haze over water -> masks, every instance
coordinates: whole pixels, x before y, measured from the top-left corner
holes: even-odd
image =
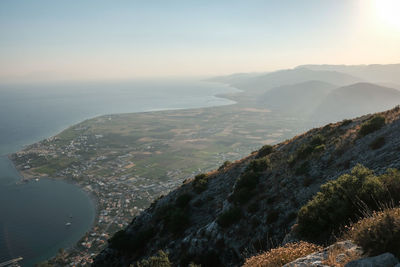
[[[0,85],[0,224],[0,262],[21,256],[25,258],[22,266],[28,266],[52,256],[61,248],[71,247],[91,228],[95,218],[94,206],[88,195],[76,186],[59,181],[42,179],[38,182],[16,184],[20,177],[12,164],[5,155],[20,150],[23,146],[51,136],[73,124],[99,115],[119,113],[172,109],[194,108],[233,104],[231,100],[215,97],[215,95],[237,91],[233,88],[217,84],[187,80],[183,81],[172,80],[164,81],[145,81],[90,83],[79,83],[19,85]],[[64,226],[68,222],[73,224],[69,227]]]

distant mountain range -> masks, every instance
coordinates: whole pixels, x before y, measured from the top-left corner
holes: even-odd
[[[364,80],[347,74],[334,71],[321,71],[311,70],[304,68],[297,68],[295,69],[281,70],[269,73],[256,75],[246,75],[242,74],[234,76],[229,76],[213,78],[212,80],[227,83],[238,88],[254,92],[255,91],[266,91],[279,86],[306,82],[312,80],[316,80],[341,86],[347,85],[363,81]]]
[[[271,110],[290,115],[293,114],[304,116],[309,116],[327,96],[332,91],[339,86],[328,83],[314,80],[315,81],[309,81],[296,84],[279,86],[272,89],[263,94],[258,100],[260,105],[264,106]]]
[[[385,87],[369,83],[357,83],[355,84],[335,89],[328,94],[314,111],[312,115],[314,119],[319,119],[322,114],[323,121],[337,121],[343,119],[386,110],[400,104],[400,91],[395,89]]]
[[[389,64],[385,65],[375,64],[370,65],[302,65],[297,67],[296,69],[304,69],[318,71],[334,71],[343,73],[354,76],[369,82],[378,83],[391,83],[400,84],[400,64]]]
[[[258,106],[288,115],[319,122],[336,121],[368,113],[379,112],[400,104],[400,63],[390,65],[359,65],[355,66],[337,65],[302,65],[292,69],[275,71],[270,73],[256,74],[237,74],[215,78],[212,80],[226,83],[244,90],[254,97]]]

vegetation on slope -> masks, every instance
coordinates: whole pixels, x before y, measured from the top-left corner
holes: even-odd
[[[282,266],[298,258],[303,257],[310,254],[322,249],[322,247],[308,242],[300,241],[302,242],[289,243],[281,247],[276,248],[272,249],[267,252],[257,255],[247,259],[243,266],[244,267],[273,267]]]
[[[347,237],[353,240],[357,245],[361,246],[365,253],[372,256],[378,255],[387,252],[393,253],[396,257],[400,257],[400,208],[395,208],[391,209],[386,209],[383,211],[371,213],[373,214],[348,227]]]
[[[383,206],[393,203],[398,204],[400,200],[400,196],[398,193],[400,189],[400,173],[398,170],[390,169],[383,175],[374,175],[373,171],[361,165],[358,165],[352,169],[351,173],[340,176],[337,180],[330,181],[321,186],[321,191],[316,194],[308,203],[301,208],[298,214],[298,225],[297,230],[302,237],[310,240],[319,241],[328,239],[332,233],[338,233],[340,227],[361,217],[366,211],[373,210],[377,210]]]

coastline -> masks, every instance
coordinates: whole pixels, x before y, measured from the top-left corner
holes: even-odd
[[[17,183],[31,182],[35,179],[42,179],[55,180],[74,185],[84,192],[89,198],[94,209],[95,215],[91,226],[86,233],[90,232],[99,224],[99,220],[101,208],[100,200],[97,194],[87,189],[85,185],[72,179],[58,176],[53,176],[34,174],[30,171],[23,170],[15,159],[19,153],[31,147],[44,141],[55,137],[64,131],[84,122],[98,118],[116,115],[130,114],[131,115],[137,115],[145,113],[159,113],[161,114],[166,111],[184,111],[206,109],[236,105],[240,102],[232,96],[236,94],[242,93],[243,91],[232,86],[228,85],[238,91],[234,92],[213,95],[213,97],[225,99],[234,102],[220,105],[203,107],[171,109],[153,110],[137,112],[124,113],[106,114],[84,119],[81,121],[74,124],[70,125],[63,130],[49,137],[28,145],[23,146],[20,150],[6,154],[7,157],[12,164],[20,179]],[[82,236],[75,244],[67,248],[65,248],[67,252],[76,252],[81,253],[82,251],[80,244],[82,240],[86,236]],[[48,259],[51,262],[55,260],[58,254]],[[220,82],[211,82],[215,84]]]
[[[28,175],[18,168],[16,163],[13,157],[17,152],[13,153],[7,154],[7,157],[10,161],[20,180],[16,183],[29,183],[34,182],[35,179],[43,179],[51,181],[57,181],[75,186],[76,187],[85,194],[87,195],[94,210],[94,217],[90,227],[87,232],[91,231],[98,223],[100,211],[99,203],[99,199],[96,194],[88,190],[86,190],[84,186],[75,181],[61,177],[51,177],[44,175],[40,176]],[[79,244],[83,236],[77,242],[69,247],[63,248],[67,251],[71,251],[75,250],[79,251]],[[54,255],[51,259],[57,256],[58,255]]]

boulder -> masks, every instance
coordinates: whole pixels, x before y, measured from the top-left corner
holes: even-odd
[[[389,253],[385,253],[374,257],[369,257],[357,260],[352,261],[346,264],[345,267],[393,267],[399,265],[399,261],[398,260],[393,254]]]

